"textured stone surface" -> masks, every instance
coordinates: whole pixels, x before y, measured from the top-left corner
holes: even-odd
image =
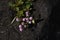
[[[8,5],[8,1],[6,0],[0,0],[0,40],[39,40],[41,38],[41,39],[46,40],[48,40],[43,38],[47,38],[48,38],[47,34],[48,28],[47,30],[48,26],[47,27],[48,24],[47,23],[48,21],[48,16],[50,15],[51,9],[50,10],[51,6],[49,8],[50,3],[49,5],[47,0],[38,0],[35,2],[33,2],[34,9],[35,9],[37,10],[33,11],[33,14],[31,14],[35,16],[34,17],[36,20],[39,16],[39,14],[41,14],[41,18],[45,19],[44,20],[38,23],[37,22],[37,27],[33,29],[35,30],[33,31],[31,31],[31,29],[24,30],[23,32],[19,32],[18,27],[16,24],[18,23],[15,23],[11,25],[9,25],[11,21],[13,16],[11,12],[10,13],[7,3]],[[45,25],[43,24],[47,24],[47,25]],[[44,36],[45,36],[46,37],[44,37]],[[39,38],[39,37],[40,37],[40,38]]]
[[[5,1],[3,0],[3,1],[0,1],[2,3],[0,4],[0,15],[2,16],[0,17],[0,26],[2,27],[0,28],[1,30],[0,30],[0,34],[1,36],[0,37],[1,37],[1,40],[37,40],[38,39],[39,33],[41,32],[41,30],[45,22],[48,14],[47,12],[47,3],[44,1],[43,0],[38,0],[32,4],[34,5],[34,9],[36,9],[36,11],[33,12],[33,14],[35,18],[38,18],[38,15],[41,14],[41,18],[43,18],[45,20],[39,23],[37,23],[37,28],[34,29],[34,31],[31,31],[31,29],[24,30],[23,32],[19,32],[19,30],[16,28],[19,27],[16,25],[16,23],[13,24],[13,25],[9,26],[10,23],[12,19],[11,17],[13,17],[13,16],[11,16],[12,15],[12,13],[9,13],[8,6],[7,6],[8,1],[7,0]],[[11,16],[11,17],[10,17]],[[4,38],[4,39],[3,39]]]

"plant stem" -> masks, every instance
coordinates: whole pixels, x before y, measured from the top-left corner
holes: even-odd
[[[16,17],[14,17],[14,18],[11,22],[11,24],[15,21]]]

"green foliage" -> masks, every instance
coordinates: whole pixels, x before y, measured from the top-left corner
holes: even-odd
[[[31,4],[31,0],[16,0],[15,3],[9,2],[9,5],[12,10],[17,11],[16,15],[17,17],[21,17],[25,15],[23,13],[25,12],[23,11],[30,10],[30,7],[32,3]],[[20,11],[20,9],[21,9],[21,10]]]
[[[18,11],[19,11],[19,7],[15,7],[15,10]]]
[[[16,0],[16,6],[21,5],[23,5],[24,2],[21,0]]]
[[[21,11],[18,11],[16,16],[20,17],[24,16],[23,11],[24,10],[19,10]]]
[[[9,2],[9,6],[12,7],[16,7],[14,6],[16,5],[11,2]]]

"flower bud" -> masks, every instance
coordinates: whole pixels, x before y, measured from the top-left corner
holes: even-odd
[[[25,18],[21,19],[24,21],[25,21]]]
[[[22,25],[19,25],[19,28],[22,28]]]
[[[32,20],[32,17],[30,17],[29,20]]]
[[[20,31],[24,30],[22,29],[22,25],[19,25],[19,31]]]
[[[28,23],[29,21],[30,20],[25,21]]]
[[[25,17],[26,21],[30,20],[27,18],[26,18]]]
[[[33,25],[35,22],[33,19],[32,21]]]
[[[30,24],[31,24],[31,21],[27,22]]]
[[[24,25],[24,22],[20,23],[23,25]]]
[[[26,26],[28,25],[24,25],[24,28],[28,27]]]
[[[22,28],[19,29],[22,33],[23,29]]]
[[[17,23],[19,20],[19,18],[16,18]]]
[[[26,12],[26,16],[29,16],[29,12],[27,10]]]

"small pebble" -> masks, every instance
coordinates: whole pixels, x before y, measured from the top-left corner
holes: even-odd
[[[5,33],[5,31],[0,31],[0,33]]]

